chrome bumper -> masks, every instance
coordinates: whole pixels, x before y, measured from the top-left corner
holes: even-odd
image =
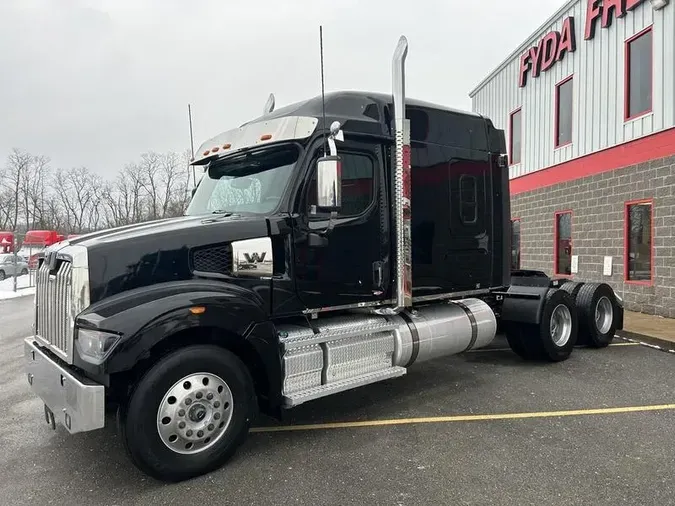
[[[33,392],[42,399],[45,405],[45,415],[49,423],[57,422],[64,426],[71,434],[99,429],[104,427],[105,415],[105,387],[80,376],[68,369],[61,366],[43,352],[33,337],[27,337],[24,341],[25,368],[29,384]]]

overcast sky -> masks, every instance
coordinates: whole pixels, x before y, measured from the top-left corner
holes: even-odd
[[[469,91],[563,4],[563,0],[359,0],[249,0],[0,0],[0,164],[12,147],[51,157],[53,167],[87,166],[100,174],[112,176],[126,163],[135,160],[142,151],[182,150],[189,147],[187,104],[192,103],[195,144],[259,115],[270,92],[275,92],[277,107],[320,94],[319,47],[319,24],[323,24],[326,90],[353,89],[390,92],[391,57],[400,33],[409,39],[407,95],[470,110]]]

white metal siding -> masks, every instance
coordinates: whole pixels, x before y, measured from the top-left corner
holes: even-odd
[[[510,146],[509,114],[522,106],[522,142],[521,163],[511,167],[509,175],[513,178],[675,126],[675,4],[672,0],[662,11],[654,11],[648,0],[621,19],[615,19],[609,28],[602,28],[598,19],[594,39],[587,41],[584,37],[587,2],[583,0],[573,4],[558,17],[530,40],[527,48],[536,45],[545,34],[554,30],[560,31],[565,18],[573,15],[575,23],[576,51],[565,55],[562,61],[555,63],[552,68],[534,78],[529,72],[526,87],[518,87],[520,59],[521,51],[490,79],[472,98],[473,110],[491,118],[497,127],[506,130],[507,146]],[[625,41],[651,25],[653,40],[653,112],[625,123],[624,119],[624,91]],[[573,121],[572,144],[554,149],[555,85],[573,73]]]

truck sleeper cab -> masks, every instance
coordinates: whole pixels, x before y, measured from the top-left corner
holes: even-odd
[[[487,118],[405,98],[403,83],[407,41],[401,37],[393,59],[393,96],[355,92],[335,93],[320,97],[274,111],[269,101],[261,117],[203,143],[194,162],[205,170],[184,217],[126,226],[75,237],[48,249],[40,260],[36,278],[36,333],[25,341],[26,374],[33,390],[44,402],[47,421],[75,433],[103,428],[107,406],[117,406],[120,433],[133,462],[148,475],[177,482],[223,466],[245,437],[259,410],[273,415],[313,399],[403,375],[412,365],[489,345],[499,331],[504,332],[512,349],[527,360],[565,360],[579,341],[598,347],[607,346],[622,323],[623,305],[608,285],[564,282],[534,271],[510,271],[509,194],[504,135]]]

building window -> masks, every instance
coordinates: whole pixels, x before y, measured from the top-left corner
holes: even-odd
[[[521,154],[522,144],[521,140],[522,132],[522,113],[521,108],[511,113],[509,122],[510,130],[510,164],[513,165],[521,163]]]
[[[651,27],[626,41],[625,76],[625,118],[629,120],[652,111],[652,82],[653,78],[652,61],[652,32]]]
[[[572,142],[572,127],[573,105],[573,80],[571,76],[555,86],[555,93],[555,148],[564,146]]]
[[[625,242],[624,263],[625,281],[650,284],[652,280],[653,260],[653,229],[652,225],[653,205],[651,201],[626,202],[625,209]]]
[[[520,219],[512,219],[511,222],[511,270],[519,270],[521,264],[520,241],[521,237],[520,226]]]
[[[572,221],[572,215],[571,211],[555,213],[555,218],[554,235],[555,239],[554,252],[554,269],[556,275],[571,275],[572,239],[571,233]]]

